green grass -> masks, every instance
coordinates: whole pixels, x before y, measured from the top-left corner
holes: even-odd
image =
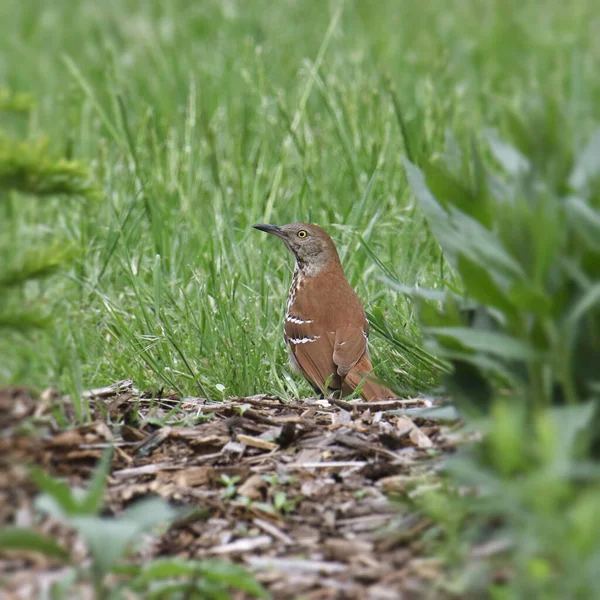
[[[2,119],[0,127],[22,129],[31,137],[48,134],[54,153],[90,162],[104,195],[98,202],[13,196],[9,210],[17,231],[0,228],[0,235],[15,235],[26,244],[56,238],[71,242],[79,251],[72,270],[27,288],[26,302],[41,302],[53,316],[52,331],[0,339],[0,383],[17,382],[74,391],[132,377],[141,388],[166,388],[214,397],[271,392],[287,397],[311,392],[307,385],[289,374],[281,322],[293,262],[282,245],[250,228],[256,222],[314,221],[329,230],[336,241],[349,279],[370,311],[381,308],[392,330],[419,339],[413,303],[384,284],[372,254],[403,284],[442,289],[453,280],[415,204],[402,167],[403,156],[434,156],[444,151],[446,130],[464,147],[488,127],[506,130],[506,107],[521,112],[534,94],[553,100],[564,112],[564,135],[579,145],[600,117],[600,13],[594,0],[559,2],[459,0],[445,4],[433,0],[364,2],[215,1],[154,0],[93,2],[4,0],[0,8],[0,87],[30,94],[38,104],[25,125]],[[395,370],[405,369],[425,386],[431,382],[429,374],[405,364],[384,339],[371,336],[378,374],[402,382]],[[403,146],[402,124],[419,143],[408,149]]]

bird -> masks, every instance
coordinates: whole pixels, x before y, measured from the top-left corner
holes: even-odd
[[[290,362],[293,368],[301,372],[318,394],[346,397],[358,389],[363,399],[369,401],[392,399],[398,396],[372,375],[373,367],[368,347],[369,324],[361,302],[346,277],[334,242],[325,230],[314,224],[299,222],[280,226],[265,224],[252,225],[256,229],[279,237],[295,257],[296,261],[288,296],[284,320],[284,339],[290,350]]]

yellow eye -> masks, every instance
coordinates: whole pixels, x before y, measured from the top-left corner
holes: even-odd
[[[305,238],[307,235],[307,231],[305,230],[300,230],[299,232],[298,230],[297,236],[301,238]]]

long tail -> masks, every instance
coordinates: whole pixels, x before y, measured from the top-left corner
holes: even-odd
[[[367,401],[372,401],[396,398],[397,395],[378,381],[376,377],[359,369],[358,364],[348,372],[344,379],[344,387],[343,391],[344,395],[352,391],[362,384],[360,392],[362,397]]]
[[[363,365],[360,360],[355,367],[350,370],[344,379],[342,387],[342,392],[345,396],[362,384],[361,395],[366,401],[373,401],[391,399],[398,397],[393,392],[378,381],[374,376],[360,368]],[[397,427],[407,429],[410,440],[416,446],[420,448],[427,448],[432,446],[432,441],[408,416],[398,415],[396,423]]]

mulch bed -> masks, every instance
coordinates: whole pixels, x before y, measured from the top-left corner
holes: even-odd
[[[433,400],[426,398],[371,403],[316,399],[288,402],[262,395],[215,403],[202,399],[140,394],[129,380],[84,393],[92,408],[91,424],[70,429],[59,428],[56,421],[57,408],[72,412],[74,403],[50,389],[35,400],[25,388],[0,389],[0,525],[32,526],[53,536],[71,549],[74,560],[86,561],[86,549],[68,528],[35,514],[31,503],[37,492],[28,479],[27,465],[38,464],[52,474],[65,477],[71,485],[84,487],[95,464],[109,444],[116,447],[105,497],[106,514],[120,514],[129,503],[149,495],[159,495],[177,506],[199,509],[173,524],[167,532],[146,542],[137,559],[168,555],[189,558],[225,557],[250,569],[275,598],[324,598],[391,599],[420,597],[442,576],[439,561],[427,555],[423,532],[430,526],[411,505],[410,498],[424,488],[438,485],[436,472],[444,453],[455,448],[454,425],[415,416],[420,435],[409,429],[405,411],[433,406]],[[51,560],[28,553],[0,554],[0,578],[7,598],[32,598],[60,576],[62,567]]]

